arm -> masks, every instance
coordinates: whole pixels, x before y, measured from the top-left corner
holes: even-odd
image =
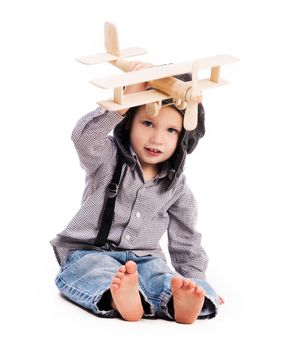
[[[121,116],[127,112],[127,109],[122,110],[115,112],[106,110],[102,107],[100,107],[95,110],[82,117],[77,123],[72,133],[72,140],[78,153],[80,160],[81,167],[89,174],[90,174],[97,170],[100,165],[114,155],[114,147],[112,139],[106,136],[121,120]],[[124,94],[127,94],[142,91],[147,87],[147,83],[141,83],[132,85],[126,87]],[[130,63],[129,71],[134,71],[151,67],[152,65],[148,63],[137,61],[135,61]],[[107,157],[103,156],[107,153]]]
[[[97,170],[97,169],[102,163],[107,161],[110,157],[114,156],[114,148],[113,141],[106,135],[121,121],[121,117],[118,113],[106,110],[102,107],[98,107],[97,109],[80,118],[73,130],[71,138],[74,144],[79,156],[81,166],[86,172],[90,174]],[[106,153],[108,155],[104,157]]]
[[[208,263],[208,258],[204,250],[201,245],[201,235],[195,228],[197,220],[197,206],[195,198],[189,188],[184,184],[181,194],[173,205],[169,208],[168,212],[170,219],[168,230],[168,249],[171,257],[171,261],[176,271],[185,277],[194,278],[205,279],[205,273]]]
[[[134,85],[130,85],[125,88],[124,92],[125,96],[127,94],[135,93],[143,91],[147,88],[148,84],[145,82],[141,83],[135,84]],[[143,69],[145,69],[153,67],[153,65],[149,63],[145,62],[138,61],[134,61],[130,63],[128,70],[128,72],[135,71]],[[129,109],[125,109],[123,110],[117,111],[120,115],[124,115],[128,110]]]

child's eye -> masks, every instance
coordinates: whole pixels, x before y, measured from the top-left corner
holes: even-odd
[[[145,121],[142,123],[148,127],[150,127],[152,124],[153,123],[149,121]]]
[[[173,128],[168,128],[168,132],[172,134],[177,132],[177,130]]]

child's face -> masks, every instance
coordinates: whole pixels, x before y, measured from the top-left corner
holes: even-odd
[[[170,107],[163,107],[157,116],[150,116],[146,111],[145,106],[141,106],[134,117],[130,133],[130,141],[133,148],[139,158],[142,168],[149,165],[155,165],[165,161],[171,157],[175,151],[182,128],[182,117],[178,111]],[[157,150],[156,152],[151,149]]]

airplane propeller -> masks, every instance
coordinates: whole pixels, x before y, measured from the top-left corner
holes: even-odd
[[[194,61],[193,63],[192,72],[192,78],[191,87],[187,93],[186,96],[187,98],[187,106],[184,117],[184,128],[187,130],[193,130],[196,128],[198,120],[198,103],[202,101],[202,96],[198,83],[198,76],[199,66],[198,61]]]

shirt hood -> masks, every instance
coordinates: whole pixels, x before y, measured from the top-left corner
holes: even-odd
[[[165,169],[165,174],[169,181],[168,189],[172,187],[183,172],[186,158],[186,155],[192,153],[199,141],[205,134],[205,114],[203,106],[200,102],[198,105],[198,121],[196,129],[188,131],[183,128],[175,151],[171,158],[165,162],[166,164],[161,168]],[[122,121],[117,124],[114,129],[113,134],[118,150],[120,151],[125,160],[133,169],[136,165],[136,162],[130,142],[129,133],[132,119],[138,107],[134,107],[129,109]],[[171,104],[171,107],[176,109],[183,117],[186,109],[180,110],[174,105],[172,99],[169,99],[162,101],[162,105]],[[183,81],[187,81],[191,80],[191,74],[182,74],[175,77]],[[163,171],[161,171],[162,178],[164,174]]]

